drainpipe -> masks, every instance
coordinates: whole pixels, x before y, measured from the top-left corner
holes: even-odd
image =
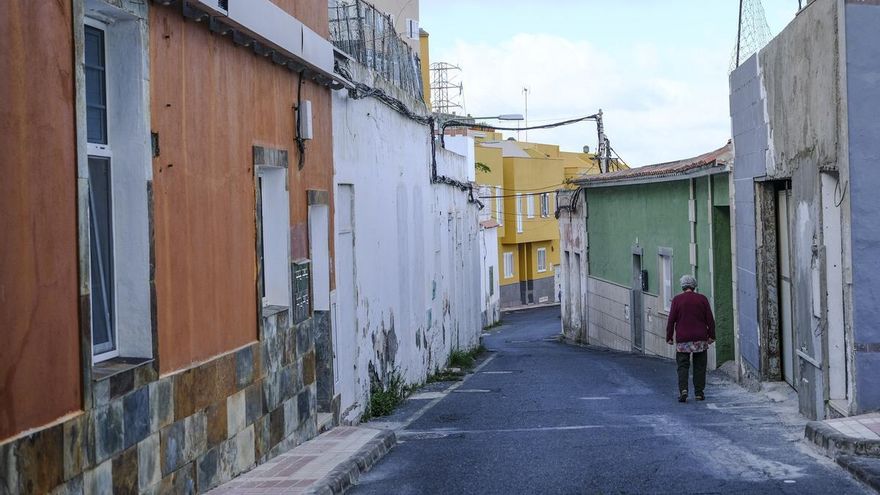
[[[691,274],[696,277],[697,260],[696,245],[696,214],[695,183],[695,179],[689,179],[689,196],[688,209],[690,230],[689,260],[691,267]]]
[[[714,241],[713,218],[713,187],[712,175],[707,175],[708,196],[707,213],[709,240],[709,258],[708,263],[710,295],[711,295],[710,301],[713,313],[715,312],[715,292],[714,273],[715,269],[714,260]]]

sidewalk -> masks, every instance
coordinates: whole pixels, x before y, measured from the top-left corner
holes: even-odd
[[[814,421],[807,424],[805,430],[805,437],[814,443],[821,451],[855,476],[876,490],[880,492],[880,413],[872,413],[863,415],[820,421]]]
[[[351,427],[339,426],[280,455],[244,474],[207,492],[213,495],[238,494],[335,494],[342,493],[356,482],[361,472],[366,471],[395,445],[396,439],[394,431],[363,427]]]
[[[501,308],[501,312],[503,313],[519,311],[524,310],[541,308],[555,306],[559,306],[562,304],[559,302],[548,302],[544,303],[536,303],[525,305],[520,305]]]

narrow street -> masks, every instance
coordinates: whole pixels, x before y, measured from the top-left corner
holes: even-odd
[[[710,375],[706,402],[676,402],[674,363],[666,360],[566,345],[552,340],[559,332],[558,307],[505,314],[504,325],[483,339],[491,353],[484,367],[398,432],[398,446],[358,482],[354,494],[503,493],[694,494],[698,493],[871,494],[836,465],[816,454],[802,441],[804,421],[790,404],[776,402],[763,393],[752,394],[718,375]],[[428,400],[409,400],[404,409],[415,411],[427,405]]]

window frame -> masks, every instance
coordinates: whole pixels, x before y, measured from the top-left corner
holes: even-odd
[[[546,248],[542,247],[537,249],[536,254],[536,264],[538,273],[543,273],[547,272],[547,259]]]
[[[523,195],[520,193],[516,193],[516,233],[524,233],[523,226],[522,198]]]
[[[674,296],[673,281],[674,264],[673,263],[673,252],[671,248],[658,248],[658,288],[661,310],[661,312],[668,314],[671,308],[671,302]]]
[[[289,192],[287,188],[288,172],[284,167],[268,165],[256,165],[255,170],[255,183],[258,195],[261,235],[260,243],[261,251],[256,254],[261,265],[261,273],[262,291],[260,295],[262,308],[273,306],[289,308],[294,307],[294,285],[293,274],[287,262],[290,258],[290,236],[282,234],[289,231]],[[269,241],[276,241],[279,236],[284,246],[269,246]],[[268,230],[277,230],[275,237],[267,232],[268,225],[274,226]],[[270,210],[273,207],[280,209],[276,212],[267,210],[267,196]],[[281,198],[270,199],[281,190]],[[267,258],[269,267],[275,275],[268,275]],[[268,286],[271,279],[272,289]]]
[[[507,251],[503,253],[503,274],[505,279],[514,278],[514,268],[513,251]]]
[[[115,244],[114,240],[117,210],[113,184],[114,177],[113,170],[114,163],[110,137],[110,114],[109,110],[113,104],[109,89],[108,75],[112,70],[112,65],[107,48],[108,32],[109,27],[108,23],[85,15],[83,19],[83,25],[100,31],[102,35],[103,67],[104,105],[104,136],[106,143],[92,142],[88,140],[88,133],[86,129],[86,146],[87,162],[93,158],[107,160],[109,199],[110,209],[109,220],[110,252],[106,263],[111,272],[108,289],[116,293],[117,278]],[[111,297],[112,305],[108,331],[112,348],[97,350],[94,341],[94,319],[90,317],[91,353],[93,365],[119,356],[120,345],[118,327],[118,297]],[[89,244],[95,241],[92,231],[94,227],[93,220],[93,210],[92,179],[89,173]],[[92,261],[90,252],[89,265],[90,272],[96,268],[96,261]],[[82,62],[84,70],[86,63],[84,52]],[[83,84],[87,91],[87,80],[83,80]]]
[[[550,216],[549,193],[544,193],[540,195],[540,203],[541,215],[543,218],[547,218]]]
[[[534,198],[534,194],[526,194],[526,206],[527,218],[531,219],[535,217]]]
[[[96,143],[88,140],[88,124],[86,123],[86,139],[89,154],[97,156],[98,152],[105,148],[110,150],[110,114],[109,110],[112,105],[111,97],[109,89],[108,73],[110,73],[112,65],[107,48],[109,34],[110,24],[106,22],[93,17],[85,16],[83,19],[84,31],[88,27],[101,31],[102,37],[103,63],[104,105],[104,135],[106,143]],[[86,68],[85,53],[84,51],[82,61],[84,73]],[[84,109],[87,115],[88,111],[88,103],[86,102]],[[83,82],[84,86],[87,86],[87,77]],[[86,115],[86,122],[89,121]]]

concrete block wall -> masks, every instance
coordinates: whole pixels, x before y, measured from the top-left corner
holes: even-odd
[[[589,310],[590,344],[597,345],[627,352],[632,350],[631,325],[627,313],[630,297],[630,289],[591,277],[587,277],[587,302]]]
[[[0,494],[35,493],[201,493],[316,435],[316,393],[312,320],[290,327],[287,310],[264,318],[262,340],[169,376],[159,378],[152,360],[110,375],[93,384],[93,408],[76,414],[52,426],[0,445]]]
[[[769,130],[765,118],[761,78],[759,73],[757,56],[752,56],[731,74],[730,81],[731,88],[730,107],[736,166],[732,169],[735,200],[731,221],[735,224],[736,254],[735,260],[737,315],[739,331],[739,351],[743,360],[757,373],[761,366],[758,306],[757,261],[755,254],[757,244],[756,233],[756,213],[754,185],[754,178],[765,175],[766,169]]]

